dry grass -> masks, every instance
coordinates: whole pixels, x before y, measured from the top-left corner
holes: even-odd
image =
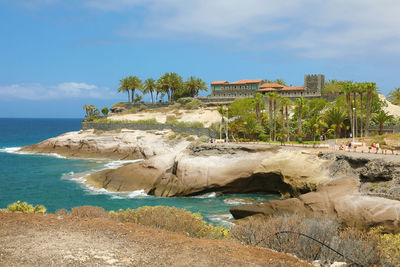
[[[370,266],[381,262],[381,256],[379,252],[376,248],[378,244],[378,239],[369,234],[352,228],[341,229],[339,224],[335,219],[327,217],[305,217],[296,214],[292,215],[279,215],[269,218],[252,216],[245,221],[233,227],[230,234],[236,239],[245,244],[259,246],[268,248],[283,252],[294,254],[299,257],[309,261],[320,260],[325,263],[331,263],[334,261],[358,262],[365,266]],[[345,256],[343,257],[312,239],[313,238],[327,245]],[[291,233],[281,233],[287,231]],[[305,234],[311,238],[305,237]]]
[[[155,207],[141,207],[135,210],[128,209],[126,210],[119,210],[119,212],[110,212],[110,215],[114,218],[127,222],[131,222],[147,226],[163,229],[174,232],[180,232],[192,237],[198,237],[218,239],[224,238],[229,235],[229,231],[223,227],[210,225],[205,222],[199,213],[192,213],[184,209],[172,207],[157,206]]]
[[[83,218],[105,218],[109,217],[108,211],[107,213],[104,209],[105,208],[100,207],[86,206],[81,206],[79,207],[74,207],[68,215],[72,217]]]

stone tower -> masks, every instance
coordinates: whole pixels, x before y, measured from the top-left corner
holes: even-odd
[[[313,74],[309,75],[305,75],[304,78],[304,86],[306,93],[311,94],[315,94],[320,96],[322,94],[322,90],[324,86],[325,80],[325,75],[321,74]]]

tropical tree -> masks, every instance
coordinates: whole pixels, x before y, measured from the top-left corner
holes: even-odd
[[[284,86],[288,86],[287,82],[283,79],[279,78],[274,80],[265,79],[264,82],[267,83],[274,83],[279,84]]]
[[[257,93],[253,95],[253,97],[255,102],[255,106],[257,118],[258,123],[261,125],[262,121],[261,120],[261,110],[263,107],[263,98],[264,98],[262,94],[261,93]]]
[[[335,138],[340,138],[340,134],[341,130],[344,126],[344,121],[346,120],[347,116],[345,112],[339,108],[337,107],[332,107],[325,112],[324,117],[325,120],[329,126],[335,130]]]
[[[180,97],[186,96],[193,97],[196,95],[197,89],[197,78],[193,76],[190,76],[185,82],[184,84],[185,94]]]
[[[383,127],[386,122],[391,120],[395,117],[393,115],[389,115],[388,113],[383,110],[381,110],[377,113],[373,114],[373,121],[378,124],[379,124],[379,135],[382,135],[383,133]]]
[[[171,96],[171,100],[175,101],[176,99],[177,101],[175,94],[181,90],[183,89],[183,80],[181,76],[176,73],[173,72],[169,74],[169,87]]]
[[[168,97],[168,102],[171,102],[170,86],[170,74],[168,73],[163,73],[165,74],[161,75],[157,81],[156,86],[157,90],[157,94],[156,98],[158,95],[158,93],[166,93]]]
[[[347,111],[350,122],[350,131],[353,132],[354,126],[354,122],[353,118],[354,115],[352,111],[351,95],[354,89],[353,82],[349,81],[344,86],[343,90],[346,96],[346,103]]]
[[[390,92],[388,96],[388,100],[393,104],[396,105],[400,105],[400,88],[395,88],[394,90]]]
[[[364,136],[366,136],[365,134],[369,132],[368,131],[370,123],[370,119],[372,103],[373,94],[375,93],[377,89],[376,84],[372,82],[367,82],[369,83],[364,83],[365,88],[364,88],[367,93],[367,100],[366,115],[364,132]]]
[[[153,97],[153,93],[156,89],[156,81],[152,78],[148,78],[144,83],[144,88],[143,93],[148,94],[146,93],[150,93],[151,94],[151,98],[153,104],[154,102]]]
[[[134,98],[135,91],[136,89],[141,90],[143,85],[142,86],[142,81],[139,77],[135,76],[129,76],[128,78],[127,76],[128,82],[128,87],[131,91],[132,102],[135,102]]]
[[[276,121],[275,123],[276,117],[277,101],[276,99],[280,96],[275,92],[270,92],[265,95],[267,96],[269,103],[269,125],[270,137],[270,141],[274,140],[275,142],[276,138],[275,136],[276,134],[275,129],[276,125]]]
[[[107,117],[109,112],[109,109],[106,107],[104,107],[101,111],[104,117]]]
[[[290,140],[290,132],[289,121],[289,117],[288,108],[293,104],[291,100],[288,98],[286,97],[281,100],[281,105],[284,110],[285,115],[286,127],[286,132],[287,142],[291,141]],[[283,114],[282,115],[283,117]]]
[[[118,92],[127,92],[128,94],[128,104],[130,101],[130,94],[129,81],[128,77],[121,79],[120,82],[120,87],[118,88]]]
[[[333,80],[329,80],[329,81],[325,83],[322,92],[325,95],[332,95],[337,96],[344,91],[344,88],[347,82],[345,81]]]
[[[298,134],[301,138],[302,134],[302,115],[303,109],[305,102],[305,100],[302,96],[301,98],[297,98],[295,101],[295,104],[298,109]]]
[[[366,88],[365,83],[358,83],[357,86],[357,91],[360,97],[360,133],[361,137],[363,137],[364,131],[364,122],[363,118],[364,114],[363,115],[364,107],[363,100],[365,91],[366,93]]]
[[[195,96],[198,96],[200,91],[204,91],[206,92],[208,91],[208,87],[207,83],[200,78],[196,78],[196,92]]]

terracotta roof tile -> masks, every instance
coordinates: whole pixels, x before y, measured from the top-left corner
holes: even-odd
[[[271,91],[279,91],[279,89],[275,88],[262,88],[256,91],[262,92]]]
[[[264,80],[260,79],[255,79],[251,80],[242,80],[230,83],[233,84],[247,84],[256,83],[260,83]]]
[[[215,81],[211,83],[213,85],[216,84],[214,85],[219,84],[228,84],[228,81]]]
[[[275,83],[265,83],[261,85],[260,88],[281,88],[285,87],[285,86]]]

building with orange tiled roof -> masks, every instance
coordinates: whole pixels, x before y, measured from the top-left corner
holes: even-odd
[[[275,83],[265,83],[263,79],[242,80],[230,83],[227,81],[216,81],[211,83],[211,93],[210,100],[214,99],[232,101],[238,97],[252,97],[256,93],[266,94],[270,92],[275,92],[285,97],[293,98],[304,97],[306,98],[321,97],[325,80],[325,76],[321,74],[316,75],[304,75],[304,86],[286,86]]]

